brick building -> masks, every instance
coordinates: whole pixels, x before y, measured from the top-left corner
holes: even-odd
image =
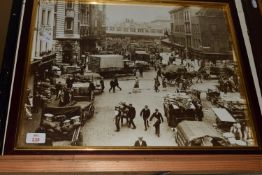
[[[180,7],[170,11],[171,21],[171,34],[170,38],[172,42],[175,49],[177,49],[184,58],[191,57],[211,58],[224,59],[232,59],[232,50],[228,28],[223,10],[217,9]]]

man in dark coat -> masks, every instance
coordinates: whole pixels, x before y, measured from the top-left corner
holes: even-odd
[[[105,87],[103,78],[101,78],[100,83],[101,87],[101,91],[104,92],[104,89]]]
[[[159,78],[154,78],[154,88],[155,92],[159,92],[160,90],[159,89],[160,83],[158,79]]]
[[[122,90],[120,86],[119,88],[119,83],[117,77],[114,78],[115,87],[116,87],[121,91]]]
[[[141,110],[140,115],[141,117],[142,115],[144,122],[145,130],[146,132],[147,128],[148,126],[149,128],[148,119],[150,115],[150,110],[146,104],[145,107]]]
[[[132,105],[131,103],[129,106],[129,110],[127,116],[128,114],[129,121],[129,125],[127,126],[131,127],[132,124],[133,128],[131,129],[136,129],[136,125],[134,123],[134,121],[133,121],[136,115],[136,110]]]
[[[112,80],[110,82],[110,87],[109,91],[110,93],[113,88],[113,93],[115,93],[115,85],[116,87],[115,82],[116,81]]]
[[[59,83],[55,85],[56,93],[56,100],[60,98],[59,97],[63,88],[62,84],[60,83],[62,82],[57,82]]]
[[[135,143],[134,146],[137,147],[146,147],[147,145],[146,141],[143,140],[143,137],[138,137],[138,139]]]
[[[155,127],[155,133],[159,138],[160,136],[160,126],[161,122],[164,122],[162,115],[158,110],[157,108],[150,118],[150,120],[151,122],[153,118],[156,118],[157,119],[153,126]]]
[[[67,79],[66,80],[67,88],[70,88],[70,90],[73,86],[73,84],[75,80],[75,75],[73,74],[74,75],[69,75]]]
[[[115,109],[115,114],[114,121],[115,119],[116,130],[114,131],[119,132],[120,130],[120,124],[121,114],[120,107],[116,106]]]
[[[89,87],[91,91],[94,91],[95,90],[95,86],[93,82],[90,82]]]

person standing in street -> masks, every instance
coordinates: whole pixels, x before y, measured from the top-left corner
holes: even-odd
[[[149,116],[150,118],[150,110],[146,104],[145,107],[141,110],[140,115],[142,117],[143,117],[145,129],[145,132],[149,126],[148,121]]]
[[[132,129],[136,129],[136,125],[134,123],[134,121],[133,121],[136,115],[136,109],[131,105],[133,104],[129,104],[129,109],[128,114],[129,122],[128,127],[131,127],[131,124],[133,126]]]
[[[135,88],[139,88],[139,80],[137,76],[135,79],[134,89]]]
[[[162,73],[160,65],[157,71],[157,78],[160,77],[162,78]]]
[[[160,83],[157,77],[156,79],[155,77],[154,82],[154,88],[155,92],[159,92],[160,90],[159,89]]]
[[[147,147],[147,145],[146,141],[143,140],[143,137],[138,137],[138,139],[135,143],[134,146],[137,147]]]
[[[119,88],[119,83],[117,77],[114,78],[115,87],[116,87],[121,91],[122,90],[120,86]]]
[[[55,100],[59,99],[62,92],[61,92],[63,87],[61,83],[62,82],[57,82],[59,83],[55,85],[56,93],[56,99]]]
[[[165,77],[163,77],[162,80],[162,84],[163,88],[166,88],[167,87],[167,83],[166,85],[167,81]]]
[[[202,77],[202,72],[198,72],[197,74],[197,78],[196,82],[197,84],[199,80],[201,84],[202,82],[203,84]]]
[[[73,75],[69,75],[66,80],[67,88],[70,88],[71,89],[73,85],[74,81],[73,77],[71,76]]]
[[[143,67],[139,67],[139,71],[140,77],[143,77]]]
[[[151,122],[153,118],[156,118],[157,119],[153,126],[155,127],[155,133],[159,138],[160,136],[160,125],[163,121],[164,122],[162,115],[158,110],[157,108],[150,118],[150,120]]]
[[[115,85],[116,87],[115,82],[116,81],[112,80],[110,82],[110,87],[109,91],[110,93],[112,89],[113,91],[114,94],[115,92]]]
[[[133,75],[136,76],[137,69],[135,67],[133,70]]]
[[[121,107],[117,106],[115,108],[115,117],[114,117],[116,129],[115,131],[118,132],[120,131],[120,125],[121,113],[120,108]]]
[[[101,91],[104,92],[104,88],[105,88],[103,77],[102,77],[100,81]]]

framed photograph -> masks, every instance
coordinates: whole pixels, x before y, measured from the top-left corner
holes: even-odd
[[[237,15],[234,1],[226,0],[191,1],[183,0],[150,0],[134,1],[118,0],[112,1],[64,0],[34,0],[25,3],[25,14],[23,18],[20,41],[14,69],[14,75],[11,91],[4,151],[5,154],[66,153],[83,153],[90,154],[96,152],[109,153],[113,152],[126,153],[218,153],[259,153],[261,149],[261,128],[259,124],[262,119],[251,71]]]

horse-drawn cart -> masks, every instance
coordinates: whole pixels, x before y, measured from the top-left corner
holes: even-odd
[[[94,115],[93,94],[89,87],[86,86],[86,84],[74,84],[71,91],[69,101],[61,106],[61,102],[59,106],[57,100],[45,106],[42,111],[41,120],[40,125],[36,132],[46,133],[47,145],[54,144],[57,142],[65,141],[70,142],[71,145],[82,145],[82,136],[81,129],[90,118]],[[62,145],[67,146],[69,145]],[[70,143],[65,143],[66,144]]]
[[[191,72],[187,71],[186,67],[182,65],[178,65],[172,64],[163,68],[162,73],[163,75],[167,80],[169,84],[180,86],[178,85],[182,84],[183,89],[186,89],[192,85],[192,79],[196,76],[196,72]]]
[[[47,106],[43,109],[42,113],[40,125],[36,132],[41,132],[46,133],[46,140],[47,140],[46,144],[51,144],[51,146],[54,142],[63,141],[69,141],[71,145],[81,145],[82,139],[81,128],[84,123],[84,121],[81,114],[81,107],[77,106],[55,107]]]
[[[206,99],[212,103],[213,105],[217,105],[220,99],[220,91],[217,89],[208,89],[206,93]]]
[[[167,116],[168,124],[169,126],[176,127],[178,123],[184,120],[202,120],[203,115],[202,110],[202,106],[200,102],[197,98],[193,99],[192,98],[191,96],[184,93],[175,93],[173,94],[168,94],[164,99],[164,111],[166,118]]]

